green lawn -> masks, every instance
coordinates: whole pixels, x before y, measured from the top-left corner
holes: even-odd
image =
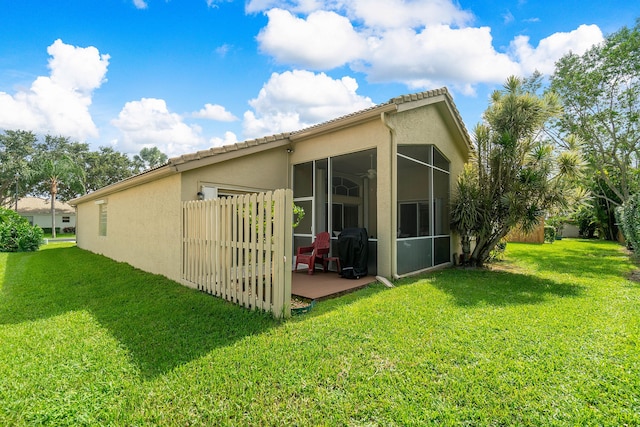
[[[150,425],[365,426],[410,425],[529,426],[640,425],[640,284],[627,279],[634,267],[620,247],[610,242],[564,240],[544,245],[509,244],[499,271],[449,270],[401,282],[391,290],[379,285],[319,304],[310,313],[281,323],[263,314],[247,311],[212,297],[65,244],[50,244],[37,253],[0,255],[0,425]]]
[[[59,232],[61,233],[56,233],[56,238],[74,238],[74,240],[76,236],[75,233],[65,233]],[[44,236],[42,236],[46,239],[51,239],[52,237],[52,233],[44,233]]]

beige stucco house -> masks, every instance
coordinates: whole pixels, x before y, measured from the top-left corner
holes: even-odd
[[[44,229],[50,230],[52,227],[51,203],[50,199],[46,199],[35,197],[26,197],[18,200],[17,207],[17,213],[27,219],[31,225],[37,225]],[[54,205],[55,213],[55,226],[58,233],[75,229],[76,223],[76,211],[73,207],[66,203],[56,200]]]
[[[449,199],[457,178],[469,156],[471,141],[449,92],[445,88],[398,97],[367,109],[298,131],[270,136],[172,158],[164,165],[70,201],[77,208],[77,243],[79,247],[128,263],[143,270],[180,281],[182,265],[182,201],[211,198],[289,188],[293,190],[294,202],[305,209],[306,217],[293,232],[293,248],[309,244],[317,233],[328,230],[335,238],[344,227],[365,227],[369,235],[369,273],[395,278],[451,263],[453,254],[460,251],[449,227]]]

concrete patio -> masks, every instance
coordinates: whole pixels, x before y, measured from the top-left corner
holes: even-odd
[[[320,270],[316,270],[314,274],[309,275],[307,269],[302,269],[292,272],[292,295],[304,298],[319,300],[325,299],[333,297],[362,288],[372,283],[377,282],[375,276],[367,276],[353,280],[340,277],[338,273],[332,271],[324,272]]]

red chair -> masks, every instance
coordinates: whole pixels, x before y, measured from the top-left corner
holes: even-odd
[[[316,262],[318,262],[320,266],[324,266],[324,260],[328,254],[330,249],[330,234],[327,232],[322,232],[317,235],[315,240],[311,246],[303,247],[299,247],[296,252],[296,261],[294,270],[297,270],[299,264],[304,264],[308,265],[308,274],[310,275],[314,274]]]

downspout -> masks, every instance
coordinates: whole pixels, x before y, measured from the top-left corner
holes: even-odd
[[[391,272],[393,279],[398,279],[397,270],[397,233],[394,231],[398,229],[395,225],[397,222],[397,169],[396,153],[397,149],[396,144],[396,129],[388,122],[388,112],[381,112],[381,121],[389,130],[389,146],[390,172],[391,179],[390,184],[391,206],[390,224],[389,225],[390,234]]]

